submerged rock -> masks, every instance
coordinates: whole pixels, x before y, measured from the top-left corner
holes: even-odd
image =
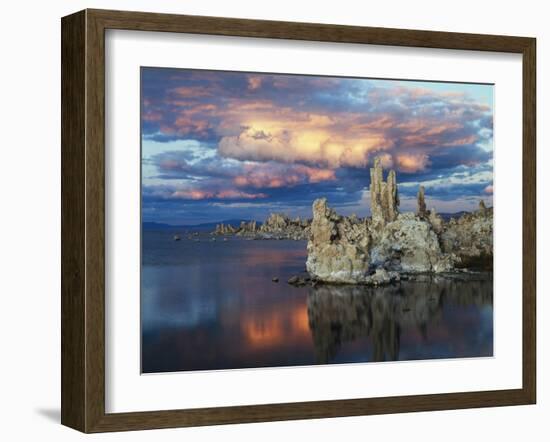
[[[295,284],[299,281],[299,277],[295,275],[291,277],[287,280],[288,284]]]
[[[293,285],[299,287],[309,284],[313,284],[314,282],[311,278],[308,273],[303,273],[303,274],[291,276],[288,280],[288,284]]]
[[[368,285],[385,285],[390,283],[400,281],[400,275],[397,271],[392,271],[388,272],[385,268],[377,268],[374,274],[368,276],[365,282]]]

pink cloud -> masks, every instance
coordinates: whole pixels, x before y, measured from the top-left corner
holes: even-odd
[[[471,144],[475,143],[477,139],[477,135],[472,135],[457,139],[452,139],[454,140],[445,143],[441,143],[442,146],[459,146]]]
[[[316,183],[324,181],[332,181],[336,180],[335,170],[329,169],[316,168],[303,165],[292,165],[286,166],[264,163],[255,163],[245,165],[242,172],[234,177],[233,181],[236,186],[241,187],[270,188],[290,187],[302,183]]]
[[[182,168],[182,161],[174,159],[163,159],[158,165],[159,168],[165,170],[178,170]]]
[[[205,119],[198,119],[192,118],[184,114],[176,119],[174,123],[177,133],[181,135],[185,135],[191,133],[202,134],[206,134],[207,130],[210,126],[209,122]]]
[[[407,173],[412,173],[425,170],[430,163],[428,155],[420,153],[422,154],[397,154],[396,159],[397,166],[399,171]]]
[[[400,118],[388,112],[375,115],[344,111],[335,113],[307,112],[282,106],[276,106],[269,100],[251,101],[233,99],[226,110],[215,113],[221,121],[217,129],[222,137],[218,143],[219,153],[223,156],[240,160],[261,161],[276,161],[288,163],[302,162],[329,168],[348,167],[367,167],[373,155],[385,154],[386,165],[399,164],[395,157],[402,152],[401,166],[404,171],[423,170],[430,165],[428,158],[431,151],[446,147],[475,144],[479,135],[465,132],[463,118],[451,115],[447,117]],[[412,93],[416,97],[428,96],[434,93],[425,89]],[[408,149],[423,153],[425,157],[415,155],[412,159]]]
[[[145,121],[153,122],[157,122],[162,120],[162,115],[160,112],[148,110],[142,114],[142,119]]]
[[[172,135],[176,133],[176,131],[173,127],[163,124],[160,127],[160,131],[164,134],[168,135]]]
[[[189,98],[206,97],[212,95],[212,91],[206,87],[192,86],[184,86],[176,88],[172,91],[180,97]]]
[[[369,159],[369,153],[382,151],[392,146],[392,141],[385,138],[383,134],[374,132],[343,133],[335,127],[336,123],[326,116],[320,115],[309,115],[308,119],[287,119],[283,118],[243,123],[244,129],[236,136],[226,136],[221,139],[218,145],[218,150],[221,156],[242,160],[259,161],[276,161],[286,163],[304,162],[332,169],[344,166],[366,167]]]
[[[387,153],[382,153],[384,154],[379,154],[378,157],[380,158],[381,164],[385,169],[388,169],[393,167],[394,163],[392,155],[391,155]]]
[[[186,190],[175,190],[169,197],[176,199],[189,199],[193,200],[216,199],[252,199],[265,198],[268,196],[263,193],[249,193],[231,189],[217,191],[213,191],[198,189],[190,189]]]
[[[254,75],[246,74],[247,85],[242,97],[233,95],[226,97],[217,82],[208,88],[201,86],[187,86],[171,89],[170,111],[171,115],[167,122],[160,119],[158,114],[144,113],[144,121],[160,121],[162,133],[193,139],[217,138],[219,156],[242,161],[263,162],[277,162],[287,164],[307,164],[319,170],[332,170],[341,167],[369,167],[374,156],[381,156],[385,167],[396,167],[401,171],[410,173],[427,169],[431,164],[429,159],[441,149],[473,145],[480,141],[480,133],[474,131],[466,124],[469,120],[465,113],[474,113],[476,118],[486,117],[481,114],[491,109],[486,106],[472,102],[462,93],[438,93],[426,88],[410,88],[402,86],[391,88],[373,88],[368,90],[369,106],[380,104],[380,111],[367,111],[334,110],[320,108],[304,110],[308,106],[285,106],[268,98],[252,99],[249,91],[262,91],[266,86],[287,89],[283,93],[293,93],[300,85],[300,78]],[[253,184],[262,181],[273,187],[291,181],[296,177],[262,179],[244,174],[236,182]],[[329,172],[322,175],[316,174],[299,173],[298,181],[305,178],[310,182],[331,180]],[[331,83],[338,84],[336,79],[318,78],[319,87],[330,90]],[[220,93],[223,100],[215,99]]]
[[[259,89],[262,83],[262,77],[258,76],[249,76],[247,80],[248,80],[248,89],[252,91]]]

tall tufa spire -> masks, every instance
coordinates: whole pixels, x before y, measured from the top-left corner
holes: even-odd
[[[371,211],[372,219],[374,223],[384,225],[395,220],[398,215],[399,198],[397,192],[396,175],[394,170],[390,170],[388,175],[386,183],[383,178],[383,169],[380,157],[375,157],[374,162],[374,167],[370,169],[371,182],[370,185]]]
[[[479,202],[479,207],[478,212],[482,215],[486,215],[488,212],[488,210],[484,202],[485,201],[481,199]]]
[[[425,200],[425,190],[424,186],[420,186],[419,189],[417,196],[417,214],[421,217],[425,217],[427,214],[427,212]]]

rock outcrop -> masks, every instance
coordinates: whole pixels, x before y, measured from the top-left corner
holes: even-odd
[[[272,213],[260,227],[259,232],[265,237],[272,237],[280,239],[306,240],[308,237],[309,227],[309,223],[307,220],[303,220],[298,217],[294,219],[290,219],[287,215],[275,213]]]
[[[478,209],[478,213],[481,215],[487,215],[489,211],[488,210],[483,200],[480,200],[479,203]]]
[[[239,226],[235,227],[229,224],[219,223],[215,228],[211,235],[236,235],[246,237],[249,239],[281,239],[304,240],[308,240],[310,220],[303,220],[298,217],[294,219],[290,219],[287,215],[275,213],[273,213],[261,224],[254,220],[250,221],[241,221]]]
[[[398,212],[399,201],[397,192],[396,175],[394,170],[389,170],[386,183],[383,178],[383,169],[380,158],[376,157],[374,161],[374,167],[370,169],[371,182],[370,187],[371,208],[372,222],[377,225],[384,225],[388,222],[394,221],[397,218]]]
[[[433,208],[429,211],[428,216],[428,220],[436,234],[438,234],[438,235],[443,231],[444,227],[444,221],[442,217],[437,214],[436,210]]]
[[[411,273],[419,273],[430,272],[439,273],[452,270],[455,258],[452,254],[444,253],[440,247],[438,237],[431,224],[412,213],[399,214],[396,220],[388,224],[381,230],[373,235],[374,240],[370,251],[371,259],[371,265],[377,268],[382,267],[393,271]]]
[[[251,233],[255,233],[257,230],[257,224],[255,220],[247,222],[241,221],[239,229],[236,234]]]
[[[401,274],[440,273],[453,271],[455,266],[468,267],[474,259],[492,259],[492,211],[480,203],[480,210],[474,214],[468,214],[447,224],[434,210],[426,210],[425,191],[422,186],[417,195],[418,212],[400,214],[398,210],[399,200],[397,194],[396,176],[393,170],[389,171],[387,181],[383,181],[383,172],[380,160],[376,158],[371,173],[371,218],[346,217],[340,216],[328,206],[325,197],[313,202],[313,218],[309,233],[307,269],[312,277],[322,282],[378,285],[398,280]]]
[[[481,201],[477,212],[471,213],[467,213],[457,219],[451,219],[443,228],[440,238],[442,249],[447,253],[452,253],[458,257],[457,267],[464,267],[479,268],[488,270],[492,269],[493,255],[493,208],[485,208],[485,204]]]
[[[215,230],[213,233],[217,235],[228,235],[236,233],[237,229],[232,226],[233,225],[221,223],[217,225],[216,226]]]
[[[368,276],[369,258],[369,237],[365,223],[357,221],[353,222],[348,218],[337,215],[335,211],[328,207],[326,198],[316,199],[313,205],[313,219],[311,225],[311,235],[308,245],[308,256],[306,267],[309,273],[320,280],[328,282],[339,282],[350,283],[365,282]]]
[[[417,196],[417,215],[423,218],[427,215],[427,212],[425,200],[425,190],[424,186],[420,186],[419,189]]]

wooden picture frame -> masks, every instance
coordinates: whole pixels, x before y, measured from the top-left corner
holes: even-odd
[[[85,10],[62,18],[62,349],[62,424],[84,432],[97,432],[333,417],[528,404],[536,402],[536,97],[536,42],[534,38],[316,24],[98,10]],[[154,31],[297,40],[516,53],[522,55],[523,73],[523,318],[523,385],[518,389],[291,403],[109,414],[105,412],[105,123],[105,29]]]

